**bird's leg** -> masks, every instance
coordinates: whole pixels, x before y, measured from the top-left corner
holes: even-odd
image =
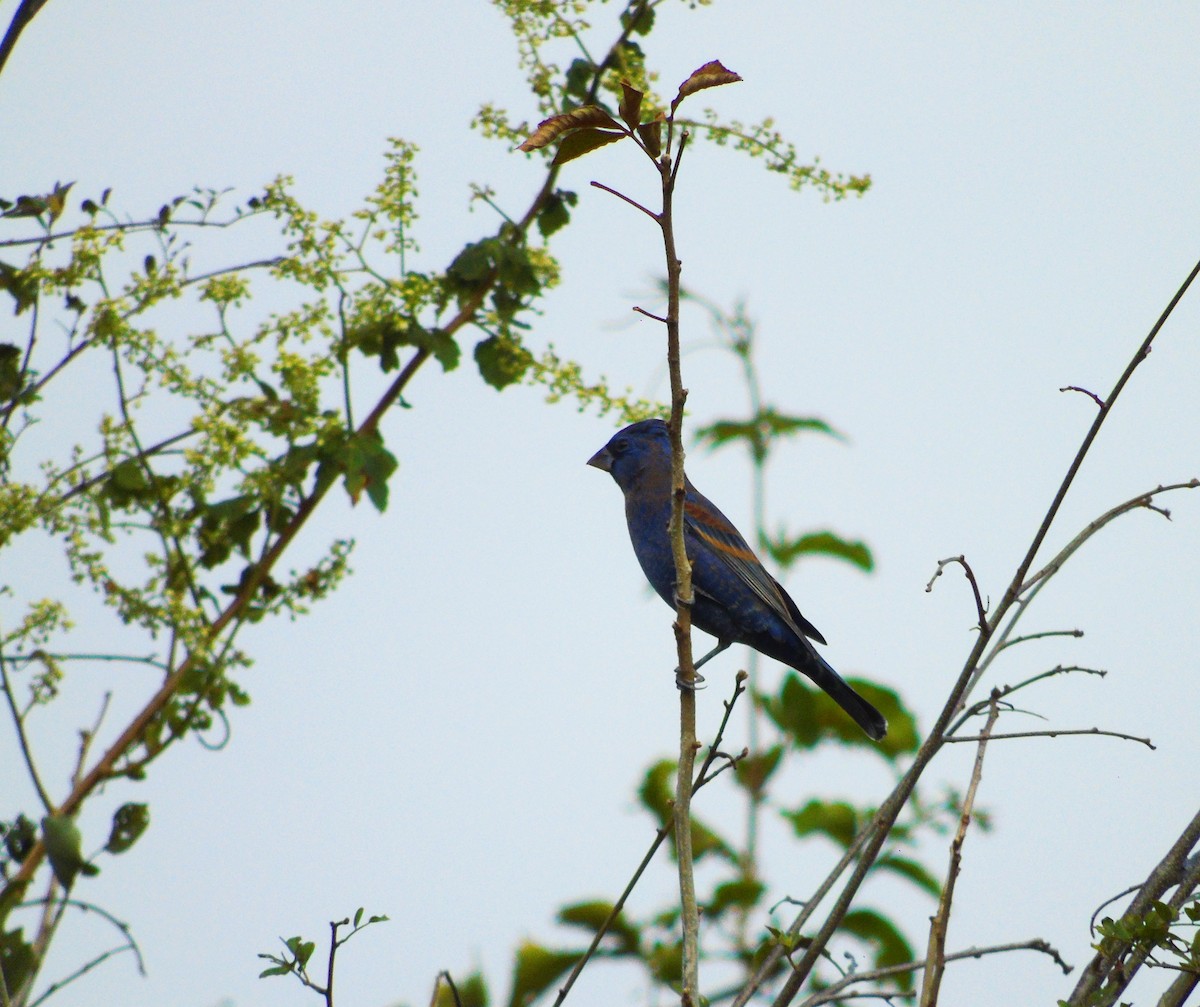
[[[693,691],[706,680],[698,673],[698,669],[714,657],[730,647],[733,641],[719,641],[716,647],[698,661],[694,662],[693,668],[696,673],[693,682],[686,682],[682,677],[680,669],[676,668],[676,678],[677,686],[681,689],[689,689]]]

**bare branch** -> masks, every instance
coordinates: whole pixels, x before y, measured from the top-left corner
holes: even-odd
[[[635,306],[632,310],[645,316],[662,323],[666,325],[667,319],[640,307]]]
[[[1081,387],[1073,385],[1058,388],[1060,392],[1072,391],[1081,393],[1091,398],[1102,411],[1105,407],[1105,403],[1098,395],[1093,392]]]
[[[1090,729],[1050,729],[1041,731],[1019,732],[999,734],[994,734],[990,736],[992,740],[1004,740],[1021,738],[1042,737],[1056,738],[1060,736],[1077,736],[1081,735],[1114,737],[1119,739],[1137,742],[1153,750],[1157,749],[1150,739],[1138,737],[1118,732],[1092,728]],[[944,739],[946,743],[977,742],[983,739],[982,734],[973,736],[948,736]]]
[[[1010,695],[1039,681],[1061,674],[1078,672],[1103,677],[1107,675],[1107,671],[1081,666],[1069,666],[1059,665],[1054,668],[1031,677],[1015,684],[1002,686],[999,691],[1000,699],[1004,699]],[[952,737],[966,721],[988,709],[991,702],[990,698],[978,702],[967,708],[955,723],[946,732],[947,740],[956,740]]]
[[[1152,509],[1170,519],[1170,512],[1153,505],[1153,499],[1160,494],[1181,489],[1192,489],[1200,487],[1200,478],[1194,478],[1189,481],[1158,486],[1154,489],[1138,495],[1112,508],[1090,523],[1077,535],[1043,568],[1028,578],[1019,590],[1023,593],[1035,584],[1051,577],[1062,567],[1070,556],[1098,531],[1124,513],[1141,508]]]
[[[1085,633],[1079,628],[1068,630],[1053,630],[1027,634],[1003,641],[995,648],[996,652],[1026,641],[1059,636],[1068,636],[1081,639]]]
[[[980,783],[987,744],[999,715],[999,690],[992,690],[989,717],[978,739],[978,747],[968,788],[964,799],[957,829],[950,848],[949,866],[935,914],[931,921],[925,970],[919,1003],[921,1007],[936,1007],[945,965],[945,943],[948,929],[950,910],[957,878],[961,869],[961,852],[972,818],[976,794]]]
[[[801,1007],[811,1007],[830,1002],[852,985],[864,982],[872,982],[917,971],[927,967],[925,959],[912,962],[852,973],[817,992],[802,1002]],[[1032,939],[1027,941],[981,947],[975,947],[952,953],[944,957],[945,962],[982,958],[987,955],[1026,950],[1036,951],[1048,956],[1057,964],[1064,974],[1068,974],[1074,969],[1064,961],[1058,951],[1043,939]]]
[[[1047,511],[999,604],[989,620],[987,632],[981,632],[973,645],[938,717],[907,772],[881,805],[866,833],[867,838],[854,870],[804,955],[773,1002],[778,1007],[785,1007],[793,1001],[834,932],[844,918],[858,890],[882,848],[888,834],[928,764],[944,743],[944,732],[961,705],[970,685],[974,680],[990,638],[1016,604],[1027,573],[1105,419],[1136,369],[1149,353],[1154,340],[1200,272],[1200,261],[1196,262],[1129,361],[1083,440]],[[734,1003],[745,1003],[758,988],[766,974],[760,967]]]
[[[984,634],[988,634],[988,627],[986,607],[973,571],[963,555],[945,558],[939,561],[935,572],[926,586],[926,593],[931,592],[936,579],[941,576],[946,566],[952,563],[956,563],[962,566],[972,589],[977,608],[978,624]]]
[[[662,217],[631,198],[604,184],[593,180],[590,185],[607,192],[619,198],[647,215],[657,223],[662,224]]]

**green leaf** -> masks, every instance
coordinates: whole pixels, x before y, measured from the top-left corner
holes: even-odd
[[[6,291],[13,297],[15,302],[14,314],[19,315],[37,302],[39,290],[36,278],[31,271],[19,269],[0,260],[0,290]]]
[[[712,450],[732,443],[745,442],[755,460],[761,463],[775,440],[788,438],[800,432],[816,432],[844,440],[843,436],[826,422],[816,417],[798,417],[779,413],[772,407],[763,407],[756,415],[744,420],[721,420],[699,429],[695,435],[698,442],[705,443]]]
[[[304,941],[302,937],[295,936],[284,941],[285,945],[295,958],[300,968],[305,968],[315,949],[315,942],[309,941]]]
[[[881,968],[903,964],[914,960],[913,949],[895,924],[879,913],[869,909],[859,909],[848,912],[841,924],[841,929],[874,946],[874,967]],[[895,980],[901,988],[907,990],[912,988],[913,973],[904,973],[896,976]]]
[[[16,345],[9,343],[0,343],[0,403],[6,403],[16,398],[20,391],[23,383],[23,376],[21,370],[22,352]]]
[[[596,68],[590,60],[577,58],[572,61],[565,75],[564,93],[568,96],[580,100],[586,100]]]
[[[147,804],[133,803],[125,803],[114,813],[111,831],[105,849],[112,854],[120,854],[132,847],[149,825],[149,813]]]
[[[37,836],[37,830],[35,824],[23,814],[19,814],[15,821],[10,825],[4,827],[4,843],[6,851],[11,859],[18,863],[23,863],[30,850],[36,842]]]
[[[623,132],[615,132],[598,129],[581,129],[567,136],[560,145],[551,163],[554,166],[565,164],[603,146],[622,140],[628,135]]]
[[[485,279],[493,268],[493,248],[497,239],[486,239],[466,245],[446,270],[449,275],[465,283],[474,283]]]
[[[671,815],[671,805],[673,797],[673,786],[672,781],[675,771],[675,763],[670,760],[659,760],[648,769],[638,790],[638,796],[643,806],[653,815],[660,825],[666,823]]]
[[[12,930],[0,930],[0,974],[3,978],[5,989],[9,991],[19,991],[33,973],[38,959],[32,947],[24,938],[23,929],[18,927]]]
[[[16,200],[15,207],[5,210],[0,216],[11,218],[33,217],[41,215],[49,208],[48,197],[42,196],[19,195]]]
[[[556,952],[531,942],[525,942],[517,951],[510,1002],[510,1007],[523,1007],[543,993],[573,966],[580,956],[578,952]]]
[[[437,983],[436,999],[431,1007],[487,1007],[489,1000],[486,984],[481,973],[475,972],[465,979],[455,980],[453,990],[444,980]]]
[[[620,20],[623,28],[630,29],[633,33],[644,36],[649,35],[653,28],[655,19],[655,8],[648,4],[642,4],[634,8],[628,8],[620,14]]]
[[[747,756],[736,764],[734,771],[737,782],[752,794],[760,794],[780,763],[784,750],[783,746],[777,745],[762,752]]]
[[[857,809],[846,802],[815,799],[805,804],[799,811],[783,812],[783,816],[791,822],[797,836],[825,835],[843,848],[849,847],[861,827],[861,817]]]
[[[376,430],[369,430],[355,435],[347,440],[334,455],[344,473],[345,487],[353,503],[357,504],[364,490],[377,510],[381,512],[386,510],[388,499],[388,480],[398,467],[398,461],[384,446],[382,435]]]
[[[773,538],[764,538],[761,543],[771,557],[784,568],[789,567],[800,557],[806,555],[824,555],[843,560],[867,572],[874,570],[873,556],[868,546],[860,540],[852,541],[844,539],[829,530],[802,535],[796,538],[789,538],[782,528]]]
[[[500,336],[492,336],[478,343],[475,348],[474,355],[481,375],[486,382],[498,390],[502,390],[506,387],[521,380],[533,361],[532,354],[514,340]]]
[[[67,196],[74,183],[56,184],[53,191],[45,197],[47,208],[49,212],[49,221],[52,225],[61,215],[65,208]]]
[[[79,872],[93,874],[97,871],[87,863],[82,854],[82,835],[71,817],[52,815],[42,819],[42,837],[53,872],[56,878],[65,889],[70,889]]]
[[[548,238],[569,223],[570,213],[569,207],[575,206],[578,198],[576,193],[568,190],[558,189],[552,193],[543,201],[536,218],[538,230],[544,238]]]
[[[757,880],[742,879],[717,885],[712,900],[705,906],[705,919],[715,918],[732,906],[746,911],[756,905],[765,891],[765,885]]]
[[[892,761],[900,754],[915,751],[918,745],[915,721],[911,713],[904,708],[895,692],[856,678],[847,679],[855,690],[882,713],[888,721],[888,733],[881,742],[871,741],[832,698],[793,671],[785,677],[776,695],[761,695],[757,698],[770,718],[793,739],[795,745],[802,748],[811,748],[826,739],[868,749]]]
[[[198,510],[200,519],[196,533],[198,542],[201,548],[200,561],[205,568],[212,569],[226,561],[235,546],[247,560],[250,556],[251,541],[262,520],[262,511],[250,495],[239,495],[211,505],[205,505]]]
[[[655,945],[647,958],[646,963],[655,979],[664,984],[671,985],[678,985],[681,979],[682,971],[682,942],[660,943]]]
[[[933,876],[929,870],[919,863],[910,859],[894,855],[887,855],[879,859],[876,864],[876,868],[890,871],[910,880],[915,885],[936,898],[941,896],[942,887],[939,879]]]
[[[389,372],[399,367],[398,349],[402,346],[411,346],[429,350],[442,366],[444,371],[453,370],[459,363],[460,349],[452,337],[443,330],[427,330],[411,318],[397,314],[383,319],[378,319],[352,328],[347,334],[347,343],[367,356],[379,356],[382,371]]]
[[[639,791],[639,798],[644,806],[650,811],[661,826],[671,820],[676,764],[669,760],[660,760],[648,769]],[[736,861],[736,854],[730,845],[714,831],[693,816],[692,839],[693,855],[696,860],[709,853],[716,854],[731,862]],[[675,838],[672,832],[671,839],[673,854],[675,850]]]
[[[594,934],[598,932],[613,909],[613,903],[601,900],[568,905],[559,911],[558,918],[562,924],[582,927]],[[606,932],[616,938],[621,952],[636,953],[640,939],[640,929],[631,923],[622,912],[617,915]]]

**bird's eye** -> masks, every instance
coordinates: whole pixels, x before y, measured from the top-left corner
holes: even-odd
[[[611,443],[610,448],[611,452],[618,455],[623,453],[628,449],[629,445],[628,438],[621,437],[616,439]]]

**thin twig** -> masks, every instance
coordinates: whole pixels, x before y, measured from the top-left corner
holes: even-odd
[[[632,310],[645,316],[664,324],[666,324],[667,319],[638,306],[635,306]]]
[[[877,969],[851,973],[812,995],[802,1002],[801,1007],[817,1007],[856,983],[869,982],[917,971],[926,967],[925,959],[911,962],[883,967]],[[1064,961],[1058,951],[1043,939],[1032,939],[1027,941],[971,948],[945,955],[944,962],[981,958],[986,955],[1024,950],[1033,950],[1049,956],[1060,968],[1064,974],[1069,974],[1073,968]]]
[[[1058,388],[1060,392],[1072,391],[1084,394],[1092,399],[1101,410],[1105,407],[1104,401],[1095,393],[1079,386],[1071,385]]]
[[[978,635],[950,692],[947,701],[907,772],[879,809],[869,828],[869,836],[859,861],[823,924],[774,1001],[776,1007],[785,1007],[793,1000],[845,915],[884,843],[889,832],[927,766],[944,742],[944,731],[961,705],[991,638],[1016,603],[1026,576],[1080,468],[1104,422],[1137,367],[1148,355],[1154,340],[1200,272],[1200,261],[1197,261],[1131,358],[1085,436],[1009,585],[988,623],[987,631]],[[743,1003],[751,996],[767,973],[761,966],[737,1000]]]
[[[1051,729],[1036,731],[995,734],[990,736],[991,740],[1003,740],[1023,738],[1042,737],[1055,738],[1061,736],[1106,736],[1136,742],[1144,745],[1153,751],[1156,747],[1149,738],[1138,737],[1118,732],[1092,728],[1090,729]],[[944,739],[946,743],[979,742],[983,735],[972,736],[948,736]]]
[[[950,911],[957,879],[961,869],[961,855],[967,832],[972,821],[975,799],[981,779],[984,759],[989,738],[999,716],[999,690],[992,690],[991,707],[987,721],[978,739],[978,747],[968,788],[964,799],[957,829],[951,844],[946,878],[930,928],[927,955],[919,1003],[920,1007],[936,1007],[945,966],[945,943],[948,930]]]
[[[941,576],[946,566],[952,563],[956,563],[962,566],[972,589],[977,608],[978,624],[982,632],[987,632],[987,611],[976,579],[972,569],[965,559],[965,556],[961,554],[938,561],[937,569],[926,585],[926,593],[931,592],[935,581]]]
[[[1038,674],[1012,685],[1005,685],[999,689],[1001,700],[1037,682],[1057,675],[1078,672],[1103,677],[1108,673],[1104,670],[1081,666],[1069,666],[1059,665],[1054,668]],[[967,708],[946,732],[947,740],[954,740],[953,736],[966,721],[981,713],[990,706],[990,698],[978,702]]]
[[[1061,636],[1068,636],[1076,638],[1081,638],[1085,635],[1083,630],[1077,628],[1069,630],[1053,630],[1031,633],[1007,639],[995,648],[997,652],[1020,643],[1036,639]]]
[[[53,803],[42,781],[35,762],[31,744],[25,729],[24,718],[18,707],[7,669],[8,662],[0,649],[0,681],[11,715],[17,735],[18,744],[30,778],[47,814],[53,814]]]
[[[602,183],[592,180],[590,185],[609,193],[621,199],[630,205],[644,213],[657,223],[662,224],[662,217],[626,195]]]
[[[1194,478],[1185,482],[1163,485],[1132,498],[1112,508],[1090,523],[1077,535],[1043,568],[1028,578],[1021,588],[1022,593],[1035,584],[1052,576],[1061,568],[1073,553],[1102,528],[1123,514],[1142,507],[1162,514],[1169,519],[1170,512],[1153,505],[1153,498],[1161,494],[1181,489],[1192,489],[1200,487],[1200,479]]]
[[[620,914],[628,898],[660,847],[674,829],[674,819],[667,819],[657,831],[655,837],[623,891],[614,904],[607,917],[597,929],[589,946],[574,966],[558,993],[552,1007],[559,1007],[563,1003],[584,968],[597,951],[602,940]],[[720,745],[736,702],[745,691],[746,672],[740,670],[735,679],[734,693],[729,700],[724,701],[725,711],[714,740],[693,784],[693,794],[717,775],[707,775],[708,771],[718,754]]]

